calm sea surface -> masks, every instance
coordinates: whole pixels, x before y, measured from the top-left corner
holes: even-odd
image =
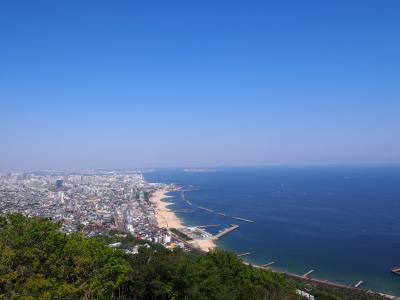
[[[226,168],[217,172],[185,172],[181,170],[167,170],[145,173],[146,180],[153,182],[175,183],[183,187],[192,186],[198,190],[184,193],[186,197],[194,206],[189,206],[181,197],[180,193],[170,193],[175,196],[172,209],[193,208],[194,212],[176,213],[188,225],[220,224],[220,227],[207,229],[212,233],[232,224],[239,224],[240,228],[219,240],[218,244],[221,248],[239,253],[252,252],[245,259],[257,264],[264,264],[271,261],[276,261],[275,269],[303,274],[312,268],[316,271],[312,274],[315,278],[326,279],[346,284],[354,284],[361,280],[365,282],[364,287],[400,295],[400,277],[389,272],[391,267],[400,266],[400,166],[338,167],[276,167],[254,168]],[[254,220],[255,224],[232,219],[232,216]],[[213,210],[213,213],[197,208],[199,206]],[[227,214],[222,216],[216,212]]]

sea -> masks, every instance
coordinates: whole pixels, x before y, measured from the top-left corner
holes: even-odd
[[[353,286],[362,279],[362,287],[400,296],[400,276],[392,273],[391,268],[400,265],[400,165],[395,165],[367,166],[282,166],[204,169],[165,169],[144,173],[145,179],[150,182],[174,183],[185,189],[192,190],[184,192],[184,199],[180,192],[170,192],[173,197],[165,201],[175,202],[170,208],[178,211],[184,209],[189,211],[176,213],[188,226],[218,224],[206,230],[214,234],[232,224],[238,224],[239,228],[219,239],[217,243],[220,248],[240,254],[251,252],[242,259],[260,265],[274,261],[273,269],[302,275],[312,269],[312,277]],[[238,217],[254,221],[253,223],[231,218]]]

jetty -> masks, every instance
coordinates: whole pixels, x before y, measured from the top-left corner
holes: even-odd
[[[363,284],[365,282],[362,281],[360,281],[353,286],[356,288],[357,288]]]
[[[310,270],[301,276],[307,278],[310,274],[314,272],[314,270],[312,269]]]
[[[237,257],[241,257],[244,256],[249,255],[252,253],[248,252],[243,253],[239,254],[238,253]]]
[[[391,272],[397,275],[400,275],[400,267],[395,267],[391,269]]]
[[[184,201],[189,205],[193,205],[192,204],[189,200],[187,200],[184,194],[184,190],[181,191],[181,196]]]
[[[265,268],[266,268],[276,263],[274,262],[276,261],[272,261],[263,265],[261,266]]]
[[[199,191],[201,189],[195,188],[194,188],[191,186],[190,186],[186,189],[182,189],[182,191],[187,192],[195,191]]]
[[[213,227],[217,227],[221,225],[219,224],[212,224],[208,225],[200,225],[195,227],[202,228]]]
[[[251,223],[255,223],[253,222],[255,221],[251,220],[238,217],[231,217],[234,219],[243,221]]]
[[[225,235],[229,233],[238,228],[239,228],[239,225],[237,225],[231,224],[231,226],[226,228],[225,229],[221,231],[217,234],[213,236],[213,239],[217,239],[220,238]]]
[[[213,211],[214,213],[214,211],[208,208],[203,207],[199,206],[198,207],[198,208],[212,213]]]

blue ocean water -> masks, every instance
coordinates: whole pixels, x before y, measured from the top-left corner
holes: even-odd
[[[275,269],[302,274],[314,268],[313,277],[352,285],[362,279],[365,283],[362,287],[400,295],[400,276],[390,273],[390,268],[400,265],[400,166],[319,166],[317,167],[290,167],[224,168],[217,172],[186,172],[182,170],[161,170],[144,174],[147,181],[155,182],[175,183],[183,187],[192,186],[198,190],[185,193],[185,197],[194,205],[190,207],[182,198],[180,193],[172,193],[175,197],[172,209],[193,208],[194,212],[176,213],[188,225],[220,224],[220,227],[211,227],[207,230],[213,233],[231,224],[241,225],[239,229],[225,236],[218,241],[219,247],[238,253],[251,252],[245,259],[256,264],[263,264],[275,260]],[[254,220],[255,224],[232,219],[232,216]],[[197,208],[198,205],[215,211],[210,212]],[[217,213],[226,213],[226,217]]]

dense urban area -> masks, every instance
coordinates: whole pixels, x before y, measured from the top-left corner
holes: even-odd
[[[38,216],[47,217],[54,221],[61,221],[63,232],[70,233],[80,230],[90,236],[105,235],[111,230],[117,230],[121,232],[129,233],[137,238],[163,244],[168,247],[172,246],[185,247],[180,241],[173,242],[170,231],[157,226],[154,209],[149,200],[151,193],[158,189],[177,190],[177,186],[157,183],[147,183],[142,174],[131,172],[103,172],[76,174],[48,173],[42,173],[9,173],[0,175],[0,212],[5,213],[21,213],[27,216]]]

